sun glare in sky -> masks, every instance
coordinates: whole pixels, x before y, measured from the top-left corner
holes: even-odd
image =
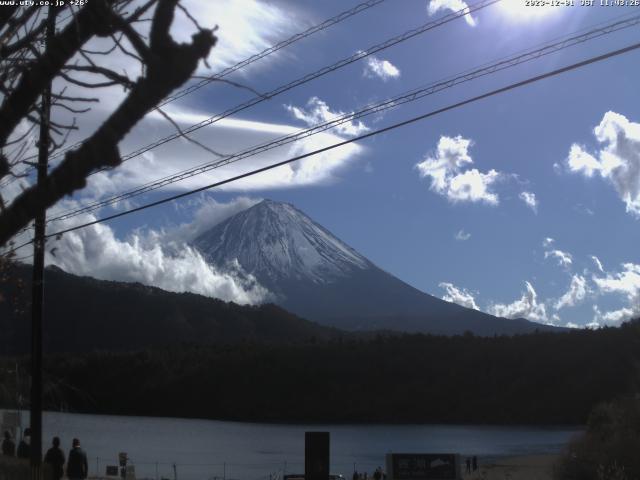
[[[504,0],[499,3],[500,8],[505,15],[513,19],[521,21],[536,20],[559,11],[559,7],[550,6],[541,4],[535,1],[531,2],[527,2],[526,0]]]

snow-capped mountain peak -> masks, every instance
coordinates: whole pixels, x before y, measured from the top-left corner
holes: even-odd
[[[232,261],[237,260],[244,270],[268,282],[309,280],[315,283],[322,283],[348,275],[355,270],[366,269],[372,266],[369,261],[292,205],[269,200],[265,200],[229,218],[198,237],[194,243],[208,261],[213,264],[223,266]]]

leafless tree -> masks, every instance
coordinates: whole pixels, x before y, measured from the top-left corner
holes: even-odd
[[[33,166],[36,157],[34,141],[40,123],[41,97],[48,84],[53,81],[52,110],[65,111],[72,120],[59,122],[54,114],[50,123],[48,144],[50,153],[60,151],[71,132],[77,129],[76,117],[83,115],[98,99],[91,91],[119,86],[126,92],[123,100],[86,139],[65,151],[61,161],[47,175],[43,183],[26,188],[9,203],[4,201],[0,190],[0,246],[5,245],[43,209],[50,207],[64,197],[85,186],[88,175],[96,170],[117,167],[121,162],[118,144],[133,127],[165,97],[192,77],[200,61],[206,59],[216,42],[213,30],[200,27],[178,0],[88,0],[80,7],[55,8],[57,26],[55,34],[45,45],[44,40],[48,10],[44,7],[0,7],[0,187],[11,182]],[[177,43],[169,32],[177,11],[192,20],[196,30],[189,43]],[[141,74],[136,78],[109,67],[108,59],[114,55],[126,55],[139,65]],[[92,48],[97,42],[101,48]]]

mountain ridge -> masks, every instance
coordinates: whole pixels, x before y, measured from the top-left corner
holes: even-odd
[[[342,336],[342,332],[307,321],[275,305],[244,306],[188,292],[176,293],[139,283],[102,280],[70,274],[56,267],[46,267],[45,272],[45,297],[44,352],[84,352],[96,350],[125,351],[181,344],[220,345],[250,343],[280,344],[305,342],[310,339],[328,340]],[[0,294],[6,301],[0,301],[0,354],[24,354],[30,350],[30,328],[28,303],[31,280],[31,265],[17,264],[10,273],[13,282],[0,284]]]
[[[326,325],[348,330],[368,330],[379,329],[414,333],[461,334],[467,331],[482,335],[527,333],[537,330],[554,330],[558,328],[521,319],[505,319],[448,302],[419,290],[380,268],[291,204],[266,199],[224,220],[196,238],[192,244],[209,263],[220,269],[230,262],[236,261],[263,286],[274,294],[273,302],[304,318]]]

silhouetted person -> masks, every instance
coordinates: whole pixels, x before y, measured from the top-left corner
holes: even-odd
[[[10,431],[4,431],[4,439],[2,443],[2,454],[6,456],[15,456],[16,446],[12,439]]]
[[[477,457],[475,456],[473,456],[472,461],[472,468],[474,472],[478,469],[478,464]]]
[[[358,470],[354,471],[352,478],[352,480],[359,480],[359,475],[357,471]]]
[[[30,428],[26,428],[24,431],[22,440],[20,442],[17,448],[17,457],[26,459],[30,458],[31,447],[30,443],[31,439],[31,432]]]
[[[53,474],[52,479],[55,480],[59,480],[63,477],[64,471],[63,466],[65,462],[65,456],[63,452],[60,448],[60,440],[58,437],[54,437],[52,442],[52,446],[46,453],[44,458],[44,462],[51,465],[52,473]]]
[[[374,480],[381,480],[382,475],[381,473],[381,469],[379,466],[375,471],[373,475]]]
[[[80,441],[75,437],[72,442],[72,448],[69,453],[67,465],[67,475],[70,480],[83,480],[87,478],[88,472],[88,465],[86,453],[82,449],[80,446]]]
[[[466,473],[471,473],[471,460],[472,459],[468,458],[466,460]]]

